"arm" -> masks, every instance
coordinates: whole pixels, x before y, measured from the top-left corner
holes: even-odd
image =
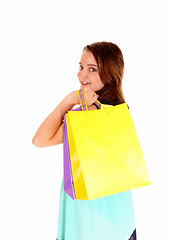
[[[69,111],[73,108],[74,105],[79,104],[78,91],[79,90],[76,90],[67,95],[47,117],[42,123],[36,132],[32,140],[32,142],[35,146],[40,147],[46,147],[55,145],[60,144],[63,142],[63,125],[64,125],[63,121],[65,113]],[[94,92],[87,88],[85,88],[88,108],[88,110],[92,110],[97,109],[93,104],[97,99],[98,95]]]
[[[57,106],[47,117],[42,123],[39,127],[34,136],[32,140],[32,142],[35,146],[40,147],[46,147],[62,143],[63,141],[63,125],[64,114],[73,108],[74,105],[79,104],[78,93],[78,91],[76,90],[67,95]]]

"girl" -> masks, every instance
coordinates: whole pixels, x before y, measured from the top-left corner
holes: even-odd
[[[64,190],[63,180],[62,182],[60,200],[58,226],[57,240],[136,240],[136,234],[132,196],[131,195],[131,190],[92,200],[73,200]],[[122,90],[122,82],[124,70],[124,62],[122,53],[119,47],[113,43],[103,41],[105,42],[98,42],[85,46],[79,63],[79,71],[77,75],[80,83],[80,88],[85,90],[88,110],[97,110],[95,103],[97,99],[103,104],[117,105],[125,102]],[[32,141],[35,146],[40,147],[46,147],[62,143],[63,141],[63,121],[65,113],[73,108],[77,104],[79,104],[78,91],[76,90],[67,95],[59,104],[48,116],[39,127]]]

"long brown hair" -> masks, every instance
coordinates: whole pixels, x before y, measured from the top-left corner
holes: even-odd
[[[124,71],[124,61],[122,52],[119,47],[115,44],[111,42],[104,41],[102,42],[96,42],[92,44],[85,46],[83,50],[84,51],[86,50],[92,52],[93,55],[98,65],[99,77],[100,75],[101,80],[104,84],[104,87],[100,90],[96,92],[99,96],[98,101],[99,99],[101,103],[108,103],[114,105],[120,104],[125,102],[122,87],[122,82]]]

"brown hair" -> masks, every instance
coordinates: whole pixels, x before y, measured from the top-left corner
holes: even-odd
[[[96,92],[99,96],[98,100],[102,103],[116,105],[125,102],[123,94],[122,86],[122,82],[124,71],[124,64],[123,55],[119,47],[115,44],[111,42],[108,42],[104,41],[102,42],[96,42],[92,44],[85,46],[83,50],[84,51],[86,50],[92,52],[93,55],[98,65],[98,69],[100,78],[104,85],[104,87],[100,90]]]

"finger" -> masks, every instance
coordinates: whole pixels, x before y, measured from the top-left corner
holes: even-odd
[[[97,100],[99,96],[96,94],[91,98],[89,100],[89,104],[92,105],[95,101],[96,103],[96,99]]]
[[[87,92],[91,91],[89,87],[88,86],[84,86],[83,88],[85,92]]]
[[[98,99],[99,95],[95,94],[94,99],[93,97],[94,102]]]
[[[91,93],[92,97],[95,97],[96,95],[96,94],[93,90]]]

